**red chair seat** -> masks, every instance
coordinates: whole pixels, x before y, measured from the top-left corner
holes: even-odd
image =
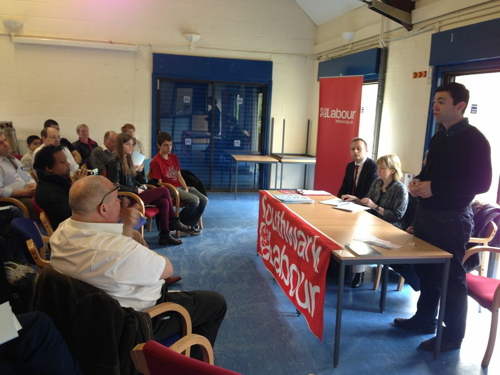
[[[488,278],[471,274],[466,274],[466,277],[468,289],[468,294],[475,300],[483,307],[491,311],[493,302],[494,295],[497,288],[500,284],[500,280],[496,279]]]
[[[188,357],[158,343],[154,341],[148,341],[143,348],[143,352],[146,359],[147,365],[151,375],[160,374],[171,374],[194,375],[210,374],[213,375],[238,375],[238,373]]]
[[[145,216],[148,218],[156,216],[160,211],[158,207],[154,206],[146,206],[145,209]]]

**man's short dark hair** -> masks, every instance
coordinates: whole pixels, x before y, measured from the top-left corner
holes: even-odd
[[[366,148],[367,148],[367,142],[363,139],[359,137],[355,137],[357,138],[352,139],[351,143],[355,142],[360,141],[364,143]]]
[[[45,128],[41,130],[41,134],[40,132],[42,138],[46,138],[47,136],[47,128]]]
[[[44,128],[47,128],[52,126],[53,125],[59,125],[56,121],[52,119],[47,119],[49,120],[46,120],[44,124]]]
[[[436,88],[436,92],[449,92],[453,100],[453,106],[461,102],[465,102],[466,106],[463,111],[464,113],[469,101],[470,95],[469,90],[462,84],[455,82],[451,82],[442,85]]]
[[[36,140],[41,140],[40,137],[39,137],[35,135],[32,135],[27,138],[27,145],[29,146]]]
[[[172,137],[169,133],[165,132],[161,132],[157,134],[157,138],[156,141],[157,145],[161,146],[163,143],[163,142],[167,141],[171,142],[172,141]]]
[[[39,150],[35,156],[34,165],[33,163],[33,168],[45,171],[46,168],[52,168],[55,162],[54,155],[56,152],[63,151],[62,146],[57,146],[49,145]]]

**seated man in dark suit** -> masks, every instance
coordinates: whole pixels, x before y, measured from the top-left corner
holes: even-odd
[[[367,143],[361,138],[355,138],[351,141],[350,150],[353,161],[347,164],[345,174],[342,185],[337,195],[342,199],[347,195],[352,195],[358,197],[365,197],[367,194],[374,180],[378,178],[377,171],[377,164],[371,159],[367,157],[368,151]],[[353,272],[355,275],[351,283],[351,287],[356,288],[361,285],[364,271],[364,266],[353,266]]]

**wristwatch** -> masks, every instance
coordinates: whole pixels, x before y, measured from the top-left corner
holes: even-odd
[[[378,204],[377,207],[376,206],[375,211],[379,212],[380,207]]]

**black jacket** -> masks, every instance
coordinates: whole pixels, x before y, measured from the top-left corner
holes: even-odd
[[[138,186],[145,183],[144,178],[138,173],[135,177],[131,174],[124,174],[123,171],[122,164],[118,157],[119,156],[114,155],[111,159],[106,166],[107,177],[111,182],[120,184],[120,191],[125,191],[132,192],[138,195]]]
[[[80,153],[82,160],[80,164],[81,165],[87,165],[87,167],[91,168],[90,158],[93,150],[98,147],[98,146],[97,142],[93,141],[91,142],[95,142],[90,146],[84,143],[79,140],[76,141],[71,144],[75,147],[75,149]]]
[[[71,184],[69,179],[48,173],[43,170],[37,169],[36,172],[39,180],[36,188],[35,197],[35,203],[43,209],[48,217],[53,228],[55,230],[61,222],[72,216],[72,212],[69,203],[69,192]]]
[[[35,311],[41,311],[50,316],[66,341],[69,349],[78,362],[85,374],[100,375],[116,375],[137,373],[132,363],[130,352],[135,345],[153,339],[151,317],[146,313],[138,312],[130,308],[122,308],[116,300],[101,290],[95,287],[61,273],[49,266],[44,268],[38,280],[33,301],[33,307]]]
[[[355,190],[353,195],[361,199],[366,197],[373,182],[378,178],[377,171],[377,167],[376,162],[369,158],[368,157],[364,163],[358,179],[358,183]],[[351,194],[353,185],[354,173],[354,168],[355,164],[354,161],[347,165],[345,174],[342,185],[337,195],[339,197],[346,194]]]

